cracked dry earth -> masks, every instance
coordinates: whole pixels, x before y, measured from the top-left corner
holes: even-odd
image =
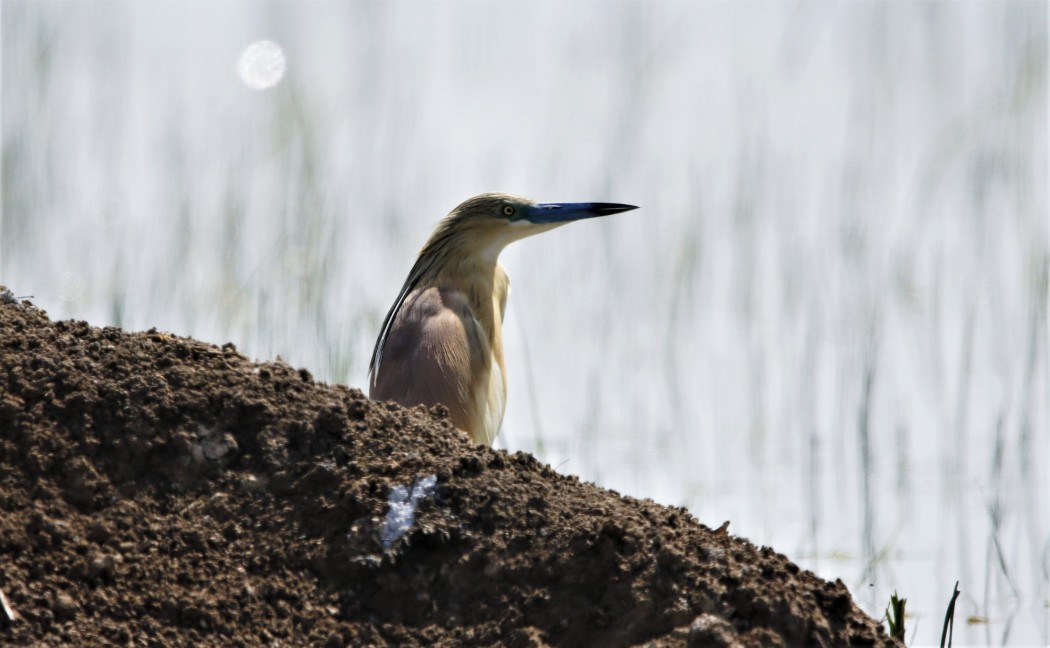
[[[687,511],[627,497],[556,472],[529,455],[475,446],[437,410],[410,409],[368,401],[359,390],[315,382],[308,371],[277,362],[254,363],[234,350],[157,332],[129,333],[73,321],[51,322],[44,312],[5,293],[0,308],[0,645],[287,646],[439,645],[576,646],[795,646],[894,645],[878,623],[860,611],[842,582],[826,582],[773,551],[698,523]],[[392,531],[386,514],[406,501],[414,483],[419,507],[402,535]]]

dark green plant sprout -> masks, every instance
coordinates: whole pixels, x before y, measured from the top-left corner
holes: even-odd
[[[954,623],[955,605],[960,592],[958,588],[958,580],[955,584],[953,594],[947,609],[941,636],[940,645],[941,648],[951,648]],[[945,642],[947,637],[947,645]]]
[[[891,597],[890,602],[886,610],[885,619],[889,629],[890,636],[903,642],[905,641],[905,629],[904,624],[906,599],[898,597],[896,590]]]

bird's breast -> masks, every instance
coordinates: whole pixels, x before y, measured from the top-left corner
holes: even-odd
[[[481,434],[473,434],[476,442],[491,445],[500,430],[505,410],[506,398],[506,385],[503,366],[493,354],[490,358],[487,382],[477,385],[475,395],[478,418],[476,428]]]

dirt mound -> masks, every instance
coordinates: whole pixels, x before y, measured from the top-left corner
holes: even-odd
[[[474,446],[438,412],[369,402],[358,390],[315,383],[308,372],[283,363],[252,363],[228,344],[222,348],[153,331],[133,334],[78,322],[50,322],[43,312],[7,296],[0,304],[0,566],[0,643],[7,645],[342,645],[413,644],[534,646],[539,645],[831,645],[891,643],[880,626],[856,608],[844,584],[823,581],[774,552],[699,524],[686,511],[635,500],[555,472],[532,457]]]

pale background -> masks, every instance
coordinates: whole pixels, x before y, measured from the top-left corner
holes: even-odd
[[[1050,383],[1048,379],[1047,6],[1045,2],[806,2],[802,3],[482,2],[4,2],[2,22],[0,280],[57,317],[140,330],[155,327],[309,368],[318,379],[364,387],[368,359],[379,324],[432,225],[461,199],[499,189],[541,199],[638,203],[640,211],[573,225],[512,246],[502,257],[514,283],[505,329],[511,398],[499,446],[532,452],[558,468],[627,494],[687,507],[703,522],[769,545],[826,578],[842,578],[869,612],[879,618],[893,590],[908,598],[909,641],[935,645],[953,584],[962,581],[955,644],[1050,644]],[[237,75],[237,60],[248,45],[266,38],[281,45],[286,75],[270,90],[251,90]]]

